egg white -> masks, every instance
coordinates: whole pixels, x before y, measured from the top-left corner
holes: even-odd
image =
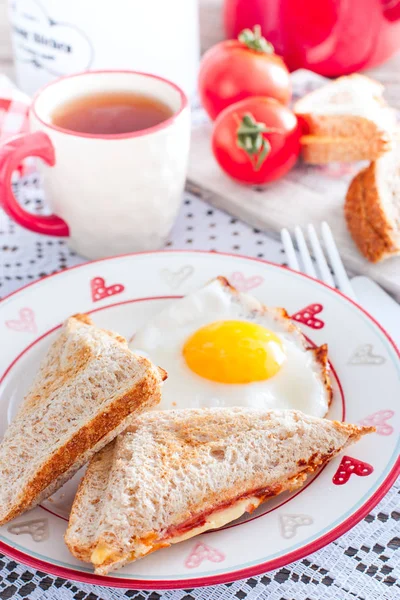
[[[255,298],[238,292],[223,283],[223,279],[216,279],[201,289],[179,300],[175,300],[139,331],[135,335],[130,346],[135,352],[145,355],[168,372],[168,380],[163,384],[162,400],[156,409],[191,408],[221,406],[238,406],[277,409],[297,409],[314,416],[322,417],[326,415],[329,404],[329,394],[324,383],[321,365],[316,361],[313,352],[308,352],[305,338],[297,327],[279,310],[263,307]],[[226,384],[208,380],[191,371],[184,360],[182,349],[188,338],[201,327],[219,320],[239,320],[255,322],[272,331],[281,339],[286,359],[279,372],[270,379],[246,384]]]

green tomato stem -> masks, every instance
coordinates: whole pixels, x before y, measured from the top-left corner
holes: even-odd
[[[261,29],[260,25],[255,25],[253,30],[249,29],[244,29],[239,35],[237,39],[245,45],[250,49],[257,52],[267,54],[274,54],[274,49],[273,45],[266,40],[261,34]]]
[[[255,171],[259,171],[271,150],[271,145],[268,139],[263,136],[263,133],[282,133],[281,129],[268,127],[265,123],[257,122],[251,113],[245,113],[241,120],[237,114],[235,116],[238,126],[236,134],[236,145],[240,148],[247,154],[252,164]]]

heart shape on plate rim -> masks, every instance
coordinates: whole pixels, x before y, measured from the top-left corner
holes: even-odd
[[[36,333],[37,329],[34,312],[32,309],[26,307],[20,309],[19,314],[19,319],[15,319],[7,320],[5,323],[8,328],[15,331],[21,332],[25,332]]]
[[[381,365],[385,363],[385,359],[382,355],[374,354],[373,345],[368,343],[358,347],[355,351],[352,356],[348,362],[348,364],[353,365],[367,365],[376,366]]]
[[[93,302],[95,302],[103,299],[123,292],[125,288],[122,284],[115,284],[108,286],[105,285],[105,279],[101,277],[95,277],[90,281],[91,287],[92,298]]]
[[[246,292],[257,287],[263,283],[264,279],[263,277],[258,275],[246,277],[243,273],[239,272],[233,272],[228,278],[230,284],[238,290],[242,292]]]
[[[376,434],[387,436],[392,434],[394,430],[392,426],[386,422],[393,417],[395,413],[393,410],[380,410],[370,415],[359,421],[360,424],[366,426],[376,426]]]
[[[204,560],[208,560],[212,562],[221,562],[226,559],[223,553],[216,549],[203,543],[197,543],[191,551],[185,561],[185,566],[188,568],[194,568],[199,566]]]
[[[312,524],[313,520],[311,516],[303,514],[285,514],[280,516],[280,519],[282,536],[287,539],[294,537],[296,533],[298,528],[302,526],[307,526]]]
[[[349,456],[343,456],[340,464],[332,480],[335,485],[342,485],[346,484],[349,480],[352,474],[362,477],[368,476],[373,472],[374,468],[370,464],[360,460],[354,458]]]
[[[15,535],[27,534],[31,535],[32,539],[37,542],[45,541],[49,536],[49,530],[48,519],[37,519],[17,523],[10,525],[6,530]]]
[[[162,278],[172,289],[176,289],[187,279],[191,276],[194,271],[193,266],[189,265],[185,265],[177,271],[172,271],[166,268],[161,270],[160,274]]]
[[[314,329],[321,329],[324,327],[324,323],[321,319],[315,318],[315,315],[320,313],[324,309],[322,304],[315,303],[308,306],[297,312],[291,316],[291,320],[292,319],[298,322],[306,325]]]

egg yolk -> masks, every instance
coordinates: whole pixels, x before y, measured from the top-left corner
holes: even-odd
[[[230,320],[211,323],[197,330],[185,343],[183,349],[183,356],[189,368],[198,375],[212,381],[230,384],[242,384],[270,379],[279,371],[286,358],[282,342],[276,334],[258,324],[244,321]]]

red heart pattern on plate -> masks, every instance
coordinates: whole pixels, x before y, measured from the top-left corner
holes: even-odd
[[[36,333],[37,329],[34,312],[31,308],[21,308],[19,312],[19,319],[7,320],[5,323],[8,328],[20,332],[25,332]]]
[[[225,560],[225,556],[222,552],[203,543],[197,543],[192,550],[188,556],[185,561],[185,566],[188,568],[195,568],[199,566],[204,560],[208,560],[212,562],[221,562]]]
[[[376,434],[381,435],[388,436],[392,434],[394,430],[392,426],[386,422],[393,417],[395,413],[391,410],[380,410],[366,417],[358,422],[362,425],[367,426],[376,426]]]
[[[315,315],[320,313],[323,309],[323,305],[317,303],[309,305],[300,311],[291,316],[291,320],[292,319],[298,322],[306,325],[314,329],[321,329],[324,327],[324,323],[321,319],[315,318]]]
[[[125,288],[122,284],[115,284],[108,286],[105,285],[105,279],[101,277],[95,277],[90,281],[92,297],[93,302],[95,302],[114,295],[123,292]]]
[[[340,464],[332,480],[335,485],[341,485],[346,484],[349,480],[352,474],[362,477],[370,475],[373,471],[373,466],[363,461],[355,459],[349,456],[343,456]]]
[[[264,279],[262,276],[255,276],[245,277],[244,273],[238,272],[234,272],[228,277],[229,281],[237,290],[242,292],[246,292],[257,287],[263,283]]]

